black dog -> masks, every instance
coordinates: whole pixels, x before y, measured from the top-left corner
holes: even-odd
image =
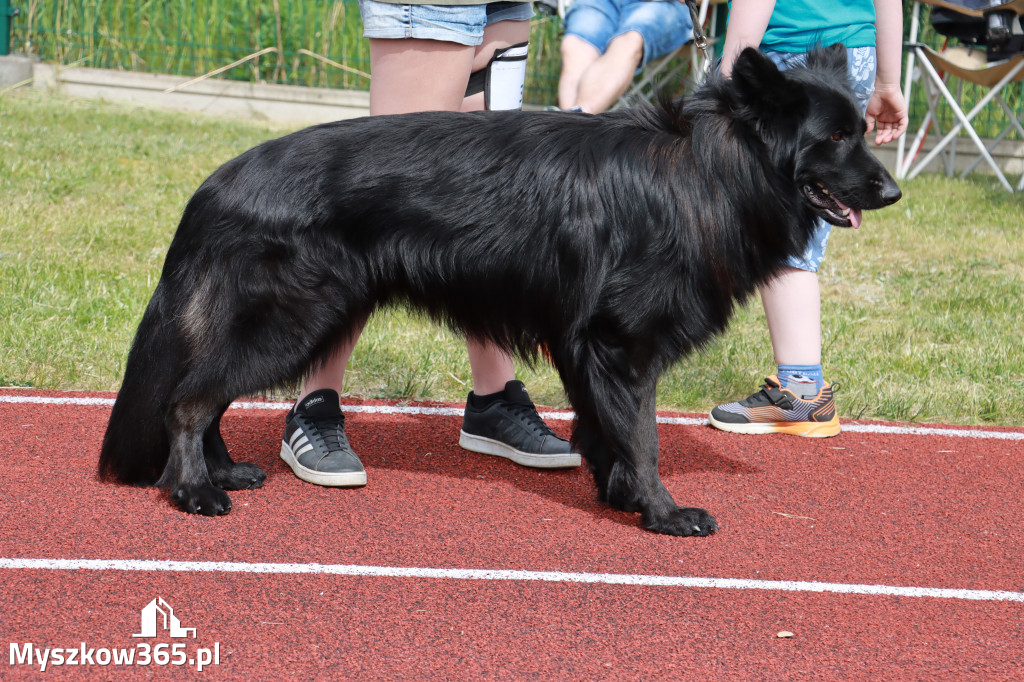
[[[687,102],[596,116],[556,113],[432,113],[365,118],[313,127],[258,146],[219,168],[189,201],[128,358],[126,373],[103,443],[99,469],[104,478],[168,488],[173,501],[189,512],[214,515],[230,511],[228,490],[259,487],[266,475],[254,465],[232,462],[218,430],[221,415],[233,400],[295,379],[330,356],[336,344],[383,304],[407,304],[466,334],[488,340],[529,359],[546,347],[576,413],[573,439],[592,469],[601,500],[622,511],[641,512],[646,528],[673,535],[708,535],[718,527],[706,510],[678,507],[659,479],[655,397],[657,379],[670,365],[724,329],[735,304],[776,273],[786,257],[804,251],[816,216],[843,227],[859,221],[860,212],[898,201],[901,191],[864,143],[865,122],[847,85],[845,51],[840,46],[811,53],[807,67],[781,72],[755,49],[739,56],[731,81],[715,77]]]

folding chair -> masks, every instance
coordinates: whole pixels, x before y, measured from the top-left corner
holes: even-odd
[[[681,89],[690,89],[697,84],[698,74],[702,74],[704,66],[703,57],[692,39],[674,51],[648,63],[626,91],[611,108],[614,110],[628,107],[643,102],[656,103],[662,87],[666,84],[674,81],[681,84]],[[711,5],[728,2],[725,0],[700,0],[698,10],[698,19],[708,38],[709,50],[714,43],[717,35],[718,12],[708,12]],[[566,11],[574,0],[557,0],[557,14],[564,21]],[[665,0],[675,2],[682,0]]]
[[[1003,92],[1011,83],[1024,82],[1024,39],[1013,28],[1014,24],[994,23],[995,34],[988,23],[993,11],[1004,12],[1001,22],[1011,17],[1019,30],[1024,0],[919,0],[914,4],[908,43],[904,91],[909,102],[916,60],[920,65],[929,110],[907,152],[907,136],[901,137],[897,151],[897,178],[913,178],[939,157],[947,174],[953,176],[956,167],[957,141],[963,130],[977,149],[978,157],[960,176],[965,177],[982,161],[986,162],[1002,185],[1013,193],[1013,187],[990,152],[1014,130],[1024,139],[1023,106],[1018,102],[1016,112],[1004,101]],[[972,40],[965,35],[954,34],[961,42],[970,41],[974,44],[950,46],[941,51],[919,42],[921,4],[955,12],[967,19],[978,20],[981,34]],[[992,101],[997,102],[1009,121],[1000,134],[987,145],[976,132],[972,120]],[[938,112],[944,101],[957,121],[922,159],[916,160],[931,126],[941,134]],[[989,90],[968,112],[963,112],[963,83],[971,83]],[[998,48],[985,43],[986,36],[994,42],[997,35],[1000,44]],[[956,96],[952,93],[949,86],[952,79],[956,79]],[[1023,174],[1016,190],[1024,190]]]

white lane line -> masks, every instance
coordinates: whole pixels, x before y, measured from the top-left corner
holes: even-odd
[[[982,439],[1024,441],[1024,432],[987,431],[965,427],[920,427],[877,424],[861,424],[843,423],[842,428],[844,432],[955,437]],[[463,408],[447,407],[428,407],[385,405],[342,405],[343,411],[353,413],[451,416],[462,416]],[[114,404],[114,398],[24,396],[0,395],[0,403],[55,405],[109,406]],[[268,402],[240,401],[232,404],[233,409],[286,411],[293,405],[285,402]],[[706,418],[658,416],[657,423],[690,426],[703,426],[709,424]],[[572,412],[549,412],[540,413],[542,418],[557,421],[569,421],[575,416]]]
[[[753,590],[935,598],[983,601],[1024,602],[1024,593],[1019,592],[797,581],[772,581],[741,579],[629,574],[407,567],[289,563],[201,562],[185,561],[4,558],[0,558],[0,569],[183,572],[272,574],[301,574],[433,579],[578,583],[707,589]]]

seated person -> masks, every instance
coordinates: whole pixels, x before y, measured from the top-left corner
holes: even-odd
[[[562,67],[558,89],[558,102],[561,109],[597,113],[608,110],[627,89],[635,76],[648,61],[670,54],[692,38],[692,19],[687,5],[677,0],[574,0],[564,16],[565,34],[561,45]]]

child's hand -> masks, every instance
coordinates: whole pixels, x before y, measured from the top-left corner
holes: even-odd
[[[890,88],[880,87],[876,88],[869,102],[865,116],[868,134],[877,127],[875,144],[880,145],[895,140],[906,131],[908,124],[908,112],[906,103],[899,86]]]

